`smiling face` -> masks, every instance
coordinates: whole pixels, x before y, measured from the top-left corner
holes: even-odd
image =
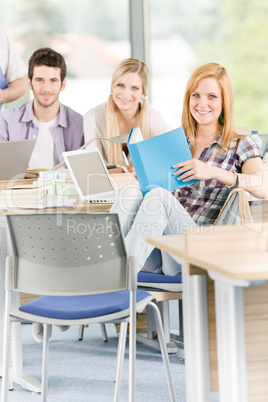
[[[204,125],[208,125],[217,127],[218,123],[219,117],[222,111],[222,97],[221,90],[218,83],[216,79],[212,77],[208,77],[200,80],[197,86],[191,95],[189,103],[190,107],[190,111],[192,115],[197,122],[197,124]]]
[[[49,107],[55,104],[59,99],[60,92],[64,90],[66,84],[65,79],[61,83],[61,72],[60,68],[51,67],[45,66],[35,66],[33,70],[33,77],[31,81],[29,79],[29,84],[30,88],[33,92],[35,102],[37,102],[40,106],[45,107]]]
[[[137,110],[139,102],[143,94],[142,82],[140,77],[138,73],[128,73],[122,77],[122,78],[112,90],[112,94],[114,103],[115,103],[119,110],[123,112],[127,112],[135,114]]]

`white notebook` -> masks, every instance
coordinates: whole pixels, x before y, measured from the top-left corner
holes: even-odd
[[[82,201],[88,203],[113,203],[115,199],[115,190],[109,173],[97,147],[87,148],[87,149],[65,152],[62,153],[66,164],[76,188],[77,193]]]

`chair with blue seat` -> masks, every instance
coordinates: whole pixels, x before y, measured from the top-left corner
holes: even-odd
[[[183,343],[183,311],[182,307],[183,299],[181,276],[169,276],[158,274],[154,274],[140,271],[138,275],[138,288],[145,289],[153,295],[158,302],[158,306],[161,314],[167,348],[169,353],[176,353],[177,349],[176,345],[172,339]],[[245,190],[237,188],[230,192],[225,202],[215,223],[217,225],[229,225],[248,224],[253,222],[249,204]],[[147,333],[143,334],[137,334],[137,340],[138,340],[155,347],[160,350],[157,332],[150,312],[146,312],[147,318]],[[171,332],[169,322],[169,300],[178,299],[178,309],[179,331]],[[166,253],[162,251],[162,258],[163,264],[178,264]],[[179,357],[184,359],[184,353],[183,349],[179,349]]]
[[[177,344],[171,340],[183,342],[183,317],[182,300],[183,296],[182,289],[181,276],[172,276],[156,274],[140,271],[138,275],[138,287],[149,291],[157,300],[159,309],[161,314],[164,331],[166,345],[169,353],[175,353],[179,351],[179,357],[184,359],[184,352],[181,348],[178,350]],[[237,188],[230,192],[225,202],[215,223],[218,225],[243,224],[252,223],[252,217],[246,193],[243,189]],[[137,334],[137,340],[150,345],[160,350],[160,345],[158,340],[158,336],[153,317],[148,309],[146,313],[147,327],[147,333]],[[178,299],[178,315],[179,331],[170,331],[169,316],[169,301]],[[162,251],[162,258],[163,264],[178,264],[166,253]]]
[[[183,343],[183,323],[182,300],[182,280],[181,276],[173,276],[140,271],[138,274],[138,288],[146,290],[152,294],[157,302],[158,307],[160,312],[164,331],[165,341],[167,348],[169,354],[176,353],[178,350],[177,344],[172,341],[175,340]],[[147,344],[160,350],[160,347],[157,330],[151,313],[147,308],[146,312],[147,332],[143,333],[137,334],[137,340]],[[172,300],[178,300],[178,317],[179,331],[170,331],[169,306],[169,302]],[[175,263],[174,260],[171,262],[171,257],[163,252],[162,254],[162,258],[165,264],[168,263]],[[183,357],[182,353],[179,357]]]
[[[14,321],[38,322],[44,324],[42,379],[41,393],[43,402],[47,400],[49,333],[51,325],[87,325],[93,323],[121,322],[118,348],[115,391],[114,401],[119,401],[127,327],[130,323],[129,348],[129,400],[134,402],[135,396],[136,325],[136,312],[140,312],[147,306],[152,309],[155,315],[160,336],[161,348],[171,401],[175,401],[175,398],[169,363],[159,311],[152,302],[153,298],[148,292],[137,290],[136,258],[127,255],[117,215],[104,213],[91,214],[77,213],[67,213],[59,214],[36,214],[8,215],[6,218],[14,255],[6,258],[6,296],[2,393],[2,401],[8,401],[10,340],[10,327]],[[40,297],[18,308],[13,304],[14,291],[40,295]]]
[[[151,288],[153,283],[154,290],[155,289],[164,290],[172,292],[177,292],[182,291],[182,287],[181,283],[182,281],[181,276],[171,276],[162,274],[158,274],[142,271],[141,270],[138,274],[138,286],[146,287]]]
[[[160,313],[162,321],[165,341],[168,353],[171,354],[178,352],[178,347],[172,340],[183,342],[183,323],[182,300],[182,280],[181,276],[173,276],[150,273],[151,272],[140,271],[138,274],[138,287],[145,289],[152,295],[157,303]],[[137,340],[156,348],[156,349],[161,350],[158,337],[155,319],[150,309],[147,309],[146,314],[146,319],[147,329],[146,333],[137,333]],[[179,331],[170,331],[169,312],[169,301],[178,299],[178,315]],[[104,323],[101,328],[103,340],[105,343],[108,339],[106,329]],[[84,326],[80,325],[78,339],[83,340]],[[182,353],[179,357],[183,357]]]

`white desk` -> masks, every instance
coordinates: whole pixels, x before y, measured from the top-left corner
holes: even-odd
[[[183,269],[183,293],[186,382],[187,401],[196,402],[200,401],[205,402],[210,401],[211,382],[217,372],[217,359],[218,363],[220,402],[264,402],[268,400],[268,286],[266,282],[268,278],[268,254],[267,249],[268,225],[264,224],[261,233],[258,225],[251,225],[247,228],[242,226],[221,226],[194,228],[184,236],[165,236],[147,239],[151,244],[170,253],[175,257],[185,259],[185,265]],[[206,277],[207,272],[215,283],[216,320],[217,330],[217,356],[215,356],[215,329],[211,312],[213,300],[209,295],[211,291],[211,281]]]

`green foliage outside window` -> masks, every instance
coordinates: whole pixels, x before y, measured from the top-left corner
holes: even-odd
[[[189,75],[196,66],[211,61],[219,62],[227,68],[231,75],[234,87],[236,112],[235,123],[239,126],[250,126],[262,132],[268,132],[267,122],[268,104],[268,0],[149,0],[149,20],[151,41],[158,40],[168,40],[175,35],[182,37],[189,45],[196,56],[194,64],[189,69]],[[72,35],[87,35],[92,34],[105,41],[129,41],[128,0],[56,0],[2,0],[0,18],[1,25],[13,31],[13,36],[28,45],[24,48],[23,58],[26,62],[36,48],[47,45],[62,39],[62,48],[68,55],[68,49],[64,48],[64,41]],[[94,63],[94,55],[90,55],[91,64]],[[181,55],[182,64],[184,55]]]
[[[164,2],[160,0],[150,0],[150,12],[152,16],[161,16],[151,30],[153,38],[167,38],[177,33],[187,40],[196,53],[196,64],[193,68],[207,62],[218,62],[227,68],[232,78],[235,95],[235,122],[237,126],[248,126],[255,128],[264,133],[268,133],[267,117],[268,113],[268,0],[169,0]]]

